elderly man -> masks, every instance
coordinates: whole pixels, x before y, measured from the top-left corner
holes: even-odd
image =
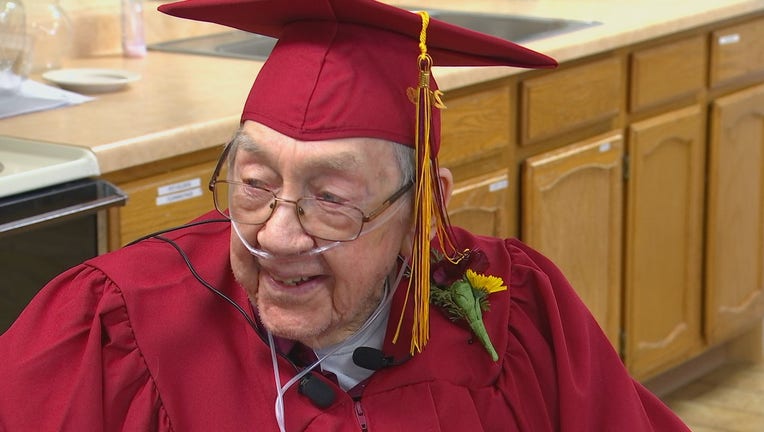
[[[210,181],[217,210],[183,227],[157,234],[73,268],[47,285],[0,341],[2,396],[0,400],[0,430],[261,431],[675,431],[688,430],[663,404],[630,378],[599,327],[552,263],[517,240],[478,237],[450,225],[445,210],[452,187],[451,173],[437,166],[441,96],[429,72],[432,65],[508,65],[526,67],[554,67],[554,60],[507,42],[369,0],[192,0],[160,7],[172,15],[215,22],[280,38],[256,80],[243,110],[241,127],[224,151]]]

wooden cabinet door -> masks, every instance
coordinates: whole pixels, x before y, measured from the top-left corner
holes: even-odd
[[[473,233],[503,238],[507,236],[507,225],[508,217],[507,212],[513,207],[508,204],[507,191],[509,183],[507,170],[487,174],[455,184],[451,199],[448,206],[449,217],[452,225],[467,229]]]
[[[630,129],[628,146],[629,162],[629,174],[627,194],[624,296],[624,328],[625,332],[624,355],[627,366],[635,377],[644,378],[686,359],[701,350],[702,242],[703,189],[705,145],[701,109],[695,106],[633,124]]]
[[[709,149],[706,265],[706,288],[707,292],[705,330],[709,342],[718,342],[745,330],[755,323],[760,323],[764,310],[764,86],[758,86],[717,100],[712,104]]]
[[[623,183],[622,171],[623,141],[619,133],[606,136],[572,145],[527,159],[523,164],[522,207],[522,240],[554,261],[561,269],[605,331],[613,346],[619,346],[621,311],[622,209]]]

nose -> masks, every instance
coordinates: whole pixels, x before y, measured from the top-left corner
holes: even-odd
[[[300,222],[298,214],[301,210],[296,201],[280,198],[276,198],[273,204],[274,208],[270,217],[262,226],[257,233],[257,241],[261,248],[275,255],[289,255],[298,254],[309,250],[314,247],[315,243],[313,238],[305,232]]]
[[[293,205],[295,209],[295,213],[298,218],[298,222],[300,222],[299,219],[304,213],[303,209],[299,206],[299,200],[295,201],[274,196],[274,202],[271,204],[272,212],[271,218],[274,213],[280,205],[280,203],[284,203]]]

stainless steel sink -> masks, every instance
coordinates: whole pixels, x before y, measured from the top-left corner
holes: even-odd
[[[574,20],[555,18],[544,18],[514,15],[485,14],[443,10],[427,10],[431,17],[453,24],[485,33],[518,43],[525,43],[598,25],[602,23],[595,21]]]
[[[487,14],[442,10],[427,10],[432,17],[454,24],[489,34],[518,43],[525,43],[602,24],[595,21],[589,21],[509,15]],[[264,60],[275,46],[276,39],[237,30],[197,37],[174,40],[150,45],[149,49],[164,51],[259,60]]]
[[[149,50],[176,52],[187,54],[194,54],[260,60],[266,59],[275,45],[277,40],[273,38],[237,30],[196,37],[180,39],[148,45]]]

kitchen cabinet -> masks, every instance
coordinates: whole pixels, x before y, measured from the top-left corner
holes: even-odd
[[[207,156],[208,160],[199,162],[193,158],[179,157],[172,161],[163,161],[154,166],[174,166],[174,168],[152,173],[151,167],[147,167],[143,170],[131,170],[125,173],[114,173],[109,176],[129,197],[127,204],[121,208],[112,210],[110,214],[110,248],[114,249],[140,237],[159,230],[181,225],[214,208],[212,195],[207,186],[216,162],[214,151]]]
[[[629,54],[629,119],[623,124],[627,131],[627,170],[625,220],[623,334],[621,349],[626,365],[636,378],[645,378],[676,365],[699,353],[703,346],[701,317],[703,296],[702,271],[705,147],[705,114],[701,104],[705,91],[708,67],[707,36],[702,33],[640,47]]]
[[[529,158],[523,166],[522,238],[555,262],[590,309],[614,346],[618,346],[621,328],[621,271],[623,182],[622,178],[623,140],[619,132],[574,144]]]
[[[519,132],[515,155],[521,172],[519,233],[522,240],[552,259],[561,269],[593,314],[614,346],[619,348],[622,330],[623,167],[624,141],[619,125],[625,106],[625,62],[622,56],[610,55],[563,66],[558,71],[532,72],[519,82]]]
[[[548,72],[529,72],[519,77],[518,132],[512,163],[522,167],[520,206],[519,230],[522,240],[541,251],[558,264],[597,319],[635,377],[643,381],[761,326],[764,306],[764,142],[764,86],[751,87],[752,83],[764,81],[764,63],[749,61],[764,56],[763,19],[759,18],[716,28],[711,27],[633,46],[608,56],[599,56]],[[614,150],[606,163],[598,152],[605,141]],[[625,180],[614,180],[623,169]],[[604,127],[614,132],[602,136]],[[615,137],[625,134],[624,143]]]
[[[718,343],[741,332],[760,321],[764,311],[764,84],[717,99],[711,106],[708,183],[706,266],[706,285],[705,330],[710,343]]]
[[[702,288],[703,211],[705,144],[703,129],[704,123],[700,107],[692,106],[633,124],[629,127],[628,152],[629,156],[626,207],[624,301],[624,358],[632,374],[639,378],[674,365],[698,353],[702,344],[701,321]]]

